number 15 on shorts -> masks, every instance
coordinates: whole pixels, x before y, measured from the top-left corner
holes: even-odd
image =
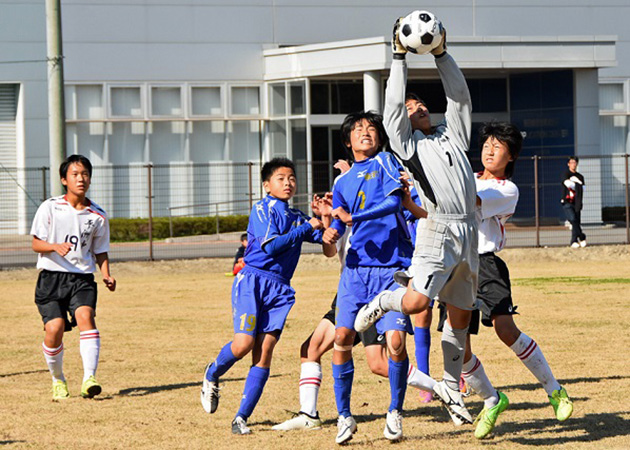
[[[250,332],[254,330],[256,325],[256,316],[253,314],[248,315],[245,313],[239,317],[240,319],[240,330]]]

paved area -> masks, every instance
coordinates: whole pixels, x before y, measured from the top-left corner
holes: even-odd
[[[217,235],[195,236],[169,239],[160,241],[154,241],[152,248],[152,257],[157,260],[164,259],[179,259],[225,257],[233,257],[239,245],[240,232]],[[36,255],[31,248],[31,237],[20,235],[0,235],[0,269],[12,267],[34,266],[36,262]],[[625,227],[602,226],[584,226],[589,245],[618,244],[628,244]],[[111,243],[110,257],[112,261],[151,260],[151,247],[147,241],[137,243]],[[536,230],[532,227],[513,227],[507,228],[507,247],[533,247],[537,245]],[[541,227],[539,235],[539,245],[544,247],[565,246],[569,244],[570,238],[570,231],[564,227]],[[303,245],[303,252],[314,253],[321,251],[320,246],[307,243]]]

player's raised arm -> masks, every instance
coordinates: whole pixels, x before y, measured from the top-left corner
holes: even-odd
[[[403,159],[410,159],[415,150],[412,140],[413,131],[410,123],[405,105],[406,86],[407,78],[407,67],[405,59],[406,50],[400,43],[398,35],[400,26],[400,19],[398,19],[394,26],[392,40],[393,59],[385,94],[386,98],[383,119],[383,124],[389,139],[390,145],[394,153]]]
[[[445,134],[451,139],[455,140],[456,147],[467,151],[470,145],[470,141],[472,121],[472,103],[468,87],[462,72],[452,57],[446,51],[446,33],[444,30],[443,41],[443,48],[438,47],[434,51],[435,61],[444,89],[447,100],[447,107],[443,124],[446,128]]]

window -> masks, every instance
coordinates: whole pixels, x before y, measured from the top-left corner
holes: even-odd
[[[599,96],[600,110],[607,111],[620,111],[625,112],[627,109],[624,99],[624,85],[621,83],[613,83],[609,84],[602,84],[599,88]]]
[[[131,117],[135,118],[143,116],[141,89],[140,87],[110,87],[110,107],[111,115],[115,117]]]
[[[151,87],[151,112],[152,116],[157,116],[178,117],[183,115],[181,92],[181,87],[178,86],[174,87]]]
[[[223,115],[222,99],[221,94],[221,87],[201,87],[193,86],[190,91],[191,109],[191,114],[194,116],[218,116]]]
[[[232,87],[231,92],[231,113],[234,115],[260,115],[259,87]]]

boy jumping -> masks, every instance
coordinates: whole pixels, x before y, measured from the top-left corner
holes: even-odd
[[[393,59],[386,91],[384,122],[392,150],[400,159],[413,179],[428,217],[418,220],[417,239],[411,266],[407,272],[396,275],[399,283],[408,287],[383,291],[358,313],[355,324],[356,331],[364,331],[387,311],[396,311],[409,314],[425,311],[436,296],[447,306],[449,317],[442,336],[444,367],[443,381],[436,384],[434,390],[449,412],[461,421],[472,423],[472,418],[462,402],[459,385],[468,325],[474,305],[477,286],[478,257],[477,252],[476,192],[474,175],[466,155],[470,141],[472,104],[466,81],[454,60],[446,51],[445,31],[439,46],[432,51],[447,98],[447,108],[443,122],[432,130],[428,108],[417,96],[406,96],[407,67],[405,60],[406,49],[399,42],[400,19],[395,23],[392,43]]]

